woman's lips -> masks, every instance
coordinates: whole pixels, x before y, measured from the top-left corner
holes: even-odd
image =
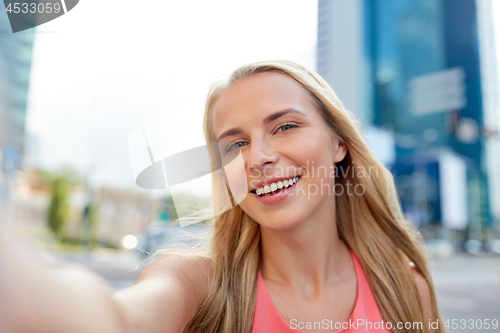
[[[257,188],[251,191],[251,192],[261,196],[264,195],[273,195],[278,192],[285,188],[288,188],[293,186],[301,177],[301,175],[298,175],[293,177],[277,180],[270,183],[268,183]]]
[[[256,195],[255,191],[251,191],[252,195],[256,197],[258,201],[266,205],[271,205],[276,204],[282,201],[291,194],[292,191],[296,188],[298,183],[300,182],[302,177],[299,176],[299,177],[296,182],[292,185],[287,187],[284,187],[273,192],[265,193],[261,195]]]

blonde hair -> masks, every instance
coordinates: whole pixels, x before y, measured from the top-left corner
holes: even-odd
[[[346,144],[347,150],[346,157],[336,165],[340,168],[353,167],[367,170],[376,169],[378,177],[360,177],[355,173],[340,174],[335,181],[345,186],[348,181],[354,186],[360,183],[365,190],[363,195],[336,195],[336,216],[331,221],[337,223],[339,236],[354,252],[362,265],[385,321],[392,322],[394,331],[405,332],[428,332],[428,324],[424,314],[424,308],[409,262],[413,262],[415,267],[427,281],[430,288],[434,319],[440,320],[437,332],[445,332],[435,296],[435,291],[423,246],[422,236],[403,216],[391,173],[366,145],[360,124],[342,104],[333,90],[324,79],[316,73],[290,61],[279,60],[252,63],[236,69],[228,78],[213,85],[208,94],[204,118],[204,130],[207,143],[216,141],[211,122],[214,106],[224,90],[233,83],[256,74],[272,72],[286,75],[299,83],[309,92],[324,120],[334,134]],[[260,261],[260,225],[243,211],[238,205],[214,218],[208,248],[213,270],[206,296],[183,332],[196,332],[251,333],[257,290],[257,277]],[[396,329],[397,322],[422,322],[422,329]],[[212,166],[215,171],[214,152],[210,152],[212,157]],[[214,191],[228,190],[214,185]]]

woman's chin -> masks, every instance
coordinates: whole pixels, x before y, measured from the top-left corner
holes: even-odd
[[[280,216],[282,217],[267,217],[263,219],[260,220],[259,223],[264,228],[276,231],[282,231],[293,228],[299,224],[300,224],[300,220],[296,217],[286,217]]]

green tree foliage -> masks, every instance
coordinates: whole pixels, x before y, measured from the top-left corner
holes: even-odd
[[[83,234],[81,237],[87,247],[94,247],[97,243],[97,220],[98,216],[97,205],[94,200],[91,200],[85,207],[82,215],[82,219],[81,224],[82,224]]]
[[[47,216],[48,227],[60,241],[64,241],[65,235],[65,225],[68,220],[70,211],[69,198],[70,185],[68,180],[63,176],[56,176],[51,179],[52,194]]]

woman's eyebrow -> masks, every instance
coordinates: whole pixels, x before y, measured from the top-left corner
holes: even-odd
[[[298,113],[302,115],[307,117],[304,113],[293,108],[289,108],[284,110],[278,111],[270,115],[263,120],[263,124],[267,124],[273,121],[286,114],[291,113]]]
[[[238,134],[242,134],[243,132],[243,131],[241,127],[236,127],[238,128],[233,128],[229,130],[224,132],[218,137],[218,141],[220,141],[224,138],[228,136],[236,135]]]
[[[304,113],[293,108],[289,108],[284,110],[278,111],[266,117],[263,121],[264,124],[268,124],[286,114],[291,113],[298,113],[306,117],[308,117]],[[241,127],[237,127],[231,129],[224,132],[218,137],[218,141],[220,141],[225,137],[234,135],[241,134],[243,133],[243,129]]]

